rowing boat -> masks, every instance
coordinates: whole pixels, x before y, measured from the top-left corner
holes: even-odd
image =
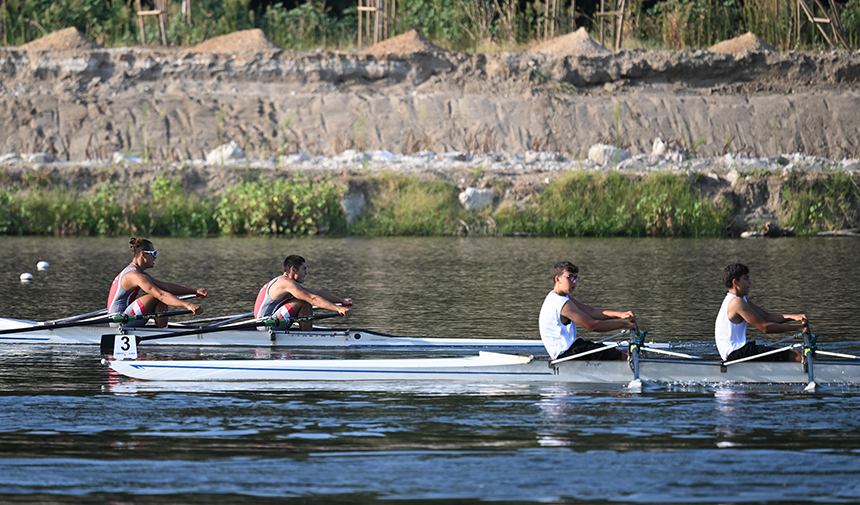
[[[462,381],[482,383],[564,382],[575,383],[607,383],[628,384],[636,379],[632,361],[594,361],[578,360],[551,362],[546,358],[481,351],[478,355],[444,358],[364,359],[227,360],[102,360],[113,370],[129,378],[159,381],[360,381],[373,380]],[[810,384],[809,368],[802,363],[747,361],[726,366],[722,361],[639,357],[638,362],[638,379],[643,382],[681,384],[739,383],[796,384]],[[860,384],[860,360],[814,360],[814,381],[821,384]]]
[[[317,329],[310,331],[288,330],[225,329],[217,332],[194,334],[187,334],[192,330],[187,326],[165,329],[149,328],[129,328],[122,330],[104,325],[91,325],[29,331],[29,332],[0,335],[0,343],[13,344],[90,344],[99,345],[105,335],[111,336],[120,334],[141,337],[139,345],[146,346],[158,345],[195,346],[246,346],[345,347],[400,348],[420,349],[425,348],[454,349],[459,348],[508,350],[545,354],[545,349],[540,339],[447,338],[427,337],[401,337],[360,329]],[[0,329],[24,328],[39,326],[36,322],[0,318]],[[164,335],[171,332],[184,334],[174,337]],[[146,337],[160,335],[158,339],[150,340]]]

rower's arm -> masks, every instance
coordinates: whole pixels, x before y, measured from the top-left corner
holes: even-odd
[[[338,312],[342,315],[348,315],[349,311],[348,308],[335,305],[335,303],[343,303],[346,305],[353,305],[349,299],[350,303],[345,303],[348,299],[342,299],[321,291],[309,289],[302,286],[298,283],[293,281],[284,280],[282,284],[279,280],[278,290],[282,291],[279,296],[283,296],[283,291],[287,291],[296,298],[318,307]]]
[[[137,287],[169,306],[186,308],[196,314],[202,313],[202,309],[197,305],[185,301],[178,298],[169,290],[163,287],[177,286],[172,284],[158,281],[145,274],[136,272],[131,272],[123,277],[123,288],[130,289]],[[136,286],[125,286],[126,279],[127,279]],[[193,294],[197,291],[192,291],[186,294]]]
[[[352,298],[342,298],[326,292],[315,289],[304,288],[307,292],[323,298],[332,303],[338,303],[344,306],[348,307],[352,306],[356,302],[353,302]],[[315,303],[316,307],[322,307],[322,305]],[[331,310],[339,310],[340,306],[336,308]]]
[[[561,315],[569,319],[591,331],[599,332],[612,331],[619,329],[635,327],[632,320],[626,321],[610,321],[605,319],[616,317],[623,317],[624,313],[608,311],[601,309],[596,309],[571,298],[561,309]],[[618,314],[614,316],[606,314],[607,313]]]
[[[795,324],[785,324],[789,321],[803,322],[806,318],[805,314],[782,314],[769,312],[749,301],[744,302],[743,298],[737,297],[731,301],[729,317],[732,318],[733,312],[740,316],[746,321],[764,333],[782,333],[796,331],[801,328]]]
[[[164,291],[166,291],[174,295],[180,295],[193,294],[199,297],[207,297],[209,292],[201,288],[202,289],[196,289],[172,283],[151,279],[152,283]]]

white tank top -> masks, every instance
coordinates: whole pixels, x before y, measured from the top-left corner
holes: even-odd
[[[131,264],[120,272],[113,281],[110,289],[107,304],[108,314],[122,314],[136,297],[139,291],[139,287],[132,290],[127,290],[122,287],[121,282],[122,278],[128,273],[134,271],[139,271],[135,265]]]
[[[727,316],[729,301],[738,296],[728,292],[722,304],[715,323],[715,339],[718,351],[723,360],[726,360],[728,355],[746,344],[746,335],[748,327],[748,322],[744,321],[740,323],[732,323]],[[742,300],[747,301],[745,296]]]
[[[569,297],[550,292],[547,296],[542,306],[539,317],[539,327],[541,338],[550,356],[554,359],[569,348],[577,338],[576,335],[577,331],[575,322],[571,321],[566,325],[562,323],[560,312],[565,303],[569,302]]]

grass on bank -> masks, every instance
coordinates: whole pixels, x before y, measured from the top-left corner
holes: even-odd
[[[765,0],[663,0],[656,2],[632,0],[627,4],[622,32],[625,40],[623,47],[648,47],[670,49],[703,48],[751,31],[779,50],[826,49],[827,43],[812,23],[804,21],[799,37],[795,36],[795,13],[787,4]],[[181,2],[168,2],[169,20],[167,38],[171,46],[192,46],[212,37],[259,27],[277,44],[291,50],[329,49],[348,50],[356,45],[358,12],[355,2],[340,0],[308,0],[294,4],[274,1],[228,0],[194,0],[190,23],[181,11]],[[541,40],[547,31],[546,1],[492,0],[400,0],[392,24],[394,35],[416,29],[439,47],[460,51],[519,51]],[[18,46],[63,28],[74,26],[105,47],[134,46],[141,42],[136,9],[132,0],[3,0],[0,4],[0,45]],[[553,32],[558,36],[572,30],[567,20],[575,16],[576,28],[584,26],[598,39],[599,3],[572,3],[559,9]],[[855,49],[860,41],[860,0],[833,3],[839,12],[849,43]],[[145,21],[146,40],[159,41],[155,21],[151,17]],[[605,40],[615,40],[613,19],[607,18]]]
[[[596,174],[581,172],[570,172],[547,186],[546,190],[539,196],[535,205],[521,211],[509,207],[500,211],[495,218],[500,234],[505,235],[519,233],[571,237],[577,236],[678,237],[716,237],[725,235],[730,212],[726,206],[719,207],[702,197],[685,176],[658,173],[642,178],[625,176],[618,173]]]
[[[860,227],[860,176],[852,175],[842,172],[833,172],[827,177],[808,178],[800,174],[792,173],[782,188],[783,209],[786,214],[785,225],[803,229],[826,231]]]
[[[723,237],[730,234],[736,211],[734,201],[713,202],[698,191],[697,178],[659,172],[642,177],[612,173],[570,172],[547,185],[538,196],[518,209],[512,203],[476,212],[466,211],[458,201],[459,188],[452,183],[437,179],[425,181],[393,172],[382,172],[354,181],[366,198],[367,209],[355,222],[348,224],[340,202],[349,192],[349,183],[325,177],[316,180],[300,175],[272,178],[261,175],[229,188],[218,196],[204,199],[186,192],[179,177],[158,176],[152,183],[127,185],[103,182],[85,193],[55,185],[50,176],[31,176],[0,188],[0,235],[114,236],[133,235],[186,237],[221,235],[303,236],[324,235],[384,236],[523,235],[577,237]],[[860,226],[860,176],[835,171],[815,178],[793,173],[783,184],[781,226],[794,226],[799,234]],[[493,188],[497,198],[504,192],[504,183]]]

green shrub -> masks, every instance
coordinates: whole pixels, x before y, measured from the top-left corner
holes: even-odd
[[[839,172],[833,172],[824,177],[808,177],[802,174],[792,173],[782,188],[783,210],[787,214],[786,225],[795,227],[799,233],[814,233],[820,231],[860,227],[860,176]]]
[[[461,208],[457,199],[458,191],[455,185],[442,180],[420,181],[414,178],[391,172],[385,172],[371,178],[374,186],[367,211],[352,225],[352,232],[359,235],[374,236],[406,235],[429,236],[452,235],[456,231]]]
[[[597,174],[582,172],[570,172],[547,186],[534,205],[521,211],[510,208],[500,209],[494,217],[500,234],[529,234],[555,236],[615,236],[690,237],[721,236],[724,232],[727,213],[717,208],[696,193],[684,177],[670,174],[654,174],[644,178],[629,177],[617,173]]]
[[[221,198],[215,210],[215,216],[220,232],[225,234],[279,235],[311,235],[342,232],[345,228],[345,219],[339,201],[344,192],[342,185],[325,179],[315,182],[304,176],[297,175],[286,178],[271,180],[264,178],[254,181],[248,181],[228,189]]]

